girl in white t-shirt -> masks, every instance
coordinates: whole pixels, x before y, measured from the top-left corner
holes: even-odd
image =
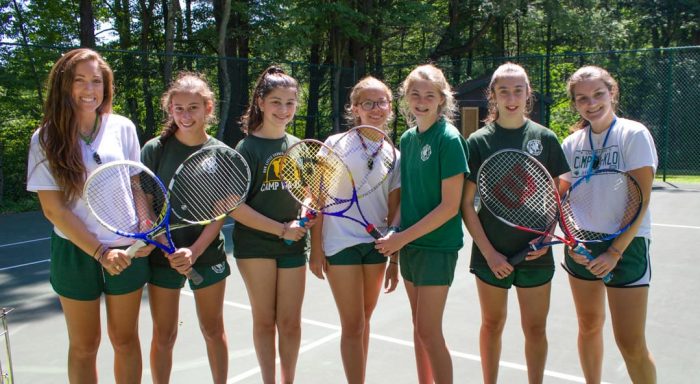
[[[370,318],[376,306],[383,281],[387,294],[396,288],[398,282],[397,253],[388,258],[375,249],[374,238],[359,225],[349,224],[346,219],[332,216],[319,216],[311,234],[311,254],[309,265],[311,272],[322,280],[326,273],[341,319],[341,354],[348,383],[364,383],[365,378],[370,328]],[[359,81],[352,89],[346,117],[350,125],[370,125],[384,130],[392,119],[392,92],[382,81],[370,76]],[[363,211],[370,222],[379,224],[380,231],[385,231],[397,210],[400,202],[400,168],[398,162],[392,173],[382,186],[362,199]],[[328,138],[325,143],[332,147],[343,134],[337,134]],[[366,165],[366,160],[351,156],[343,161],[360,161]]]
[[[584,256],[567,249],[563,265],[570,275],[569,279],[578,316],[579,330],[578,344],[581,365],[587,382],[601,382],[603,351],[602,331],[605,318],[605,299],[607,294],[615,338],[633,383],[656,383],[656,372],[654,362],[645,342],[645,327],[650,277],[649,249],[651,220],[648,208],[654,176],[658,162],[654,142],[648,129],[640,123],[615,116],[615,110],[618,102],[619,90],[617,83],[607,71],[599,67],[585,66],[576,71],[568,81],[567,90],[572,104],[582,119],[574,126],[575,131],[565,139],[562,145],[572,171],[561,176],[560,190],[564,191],[579,178],[596,169],[615,169],[626,172],[636,179],[642,190],[644,203],[639,216],[628,230],[612,241],[590,245],[594,260],[589,260]],[[611,272],[614,276],[607,284],[600,279]],[[600,210],[605,211],[606,207],[600,206]],[[598,201],[606,201],[603,196]]]
[[[140,382],[142,366],[140,344],[138,334],[138,316],[143,286],[149,277],[148,254],[154,246],[143,247],[132,260],[123,249],[134,241],[113,234],[100,225],[88,209],[82,195],[82,188],[88,174],[101,164],[118,160],[138,160],[140,148],[134,124],[124,117],[112,114],[113,76],[111,69],[99,54],[89,49],[75,49],[60,57],[50,71],[43,120],[31,140],[28,164],[27,190],[37,192],[44,215],[54,226],[51,242],[51,263],[50,280],[54,291],[58,294],[67,324],[69,340],[68,367],[68,382],[98,382],[96,360],[101,335],[100,318],[100,297],[104,292],[107,309],[107,323],[110,339],[114,348],[114,376],[117,382]]]

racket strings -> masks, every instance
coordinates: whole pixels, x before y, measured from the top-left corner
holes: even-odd
[[[641,208],[643,198],[639,187],[636,181],[626,173],[604,170],[599,172],[592,174],[589,180],[575,184],[568,192],[562,203],[562,220],[573,237],[579,240],[586,241],[604,240],[611,238],[627,229],[637,217]]]
[[[85,199],[96,218],[109,228],[132,234],[148,232],[159,225],[164,220],[167,207],[165,200],[165,192],[160,183],[151,173],[145,171],[145,166],[137,164],[113,163],[99,169],[92,174],[86,183],[85,190]]]
[[[214,149],[210,151],[204,150],[187,159],[176,173],[173,179],[170,190],[173,212],[180,218],[186,221],[195,223],[208,221],[222,217],[238,206],[246,196],[250,177],[248,166],[240,155],[229,149],[218,151]]]
[[[312,141],[304,141],[292,146],[281,162],[280,171],[280,177],[284,182],[287,189],[295,199],[312,210],[330,212],[340,210],[352,197],[352,176],[340,159],[338,155],[320,142]]]
[[[490,158],[483,164],[478,177],[479,190],[483,204],[496,216],[516,225],[544,231],[557,221],[558,208],[554,183],[546,170],[537,161],[522,153],[514,151],[505,151]]]
[[[379,187],[386,181],[396,165],[396,150],[388,137],[381,130],[368,126],[360,126],[349,131],[338,139],[333,145],[333,149],[349,168],[353,178],[360,198],[368,195]]]

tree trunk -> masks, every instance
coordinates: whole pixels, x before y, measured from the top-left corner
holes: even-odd
[[[176,13],[176,4],[179,4],[179,0],[163,0],[163,13],[165,25],[165,50],[163,70],[163,83],[167,88],[171,82],[173,67],[173,59],[175,31],[175,20],[180,16]]]
[[[92,0],[80,0],[79,5],[79,13],[80,17],[79,24],[80,46],[94,49],[96,46],[95,38],[94,21],[93,9],[92,4]]]
[[[215,2],[214,8],[215,15],[219,15],[216,19],[216,25],[218,36],[217,53],[219,57],[218,64],[220,88],[220,98],[219,102],[220,108],[220,118],[221,124],[218,133],[219,137],[221,138],[226,129],[226,124],[229,113],[229,107],[231,103],[231,86],[229,78],[228,69],[226,58],[226,35],[230,18],[231,10],[231,0],[224,0]]]
[[[319,110],[319,95],[322,78],[322,71],[320,59],[321,44],[317,41],[310,46],[309,85],[309,90],[306,119],[305,138],[317,138],[318,134],[319,118],[318,120]]]
[[[131,16],[129,0],[114,0],[115,26],[119,36],[119,48],[125,52],[132,49]],[[120,89],[119,92],[126,95],[126,99],[127,107],[130,118],[139,130],[140,137],[145,138],[143,131],[143,127],[140,126],[137,99],[134,93],[135,86],[134,81],[135,77],[133,73],[127,72],[125,76],[120,76],[120,81],[123,85],[123,89]],[[124,71],[130,71],[135,70],[136,66],[134,56],[128,53],[121,55]]]
[[[156,124],[155,113],[153,103],[153,96],[150,87],[149,49],[150,49],[149,37],[151,30],[152,17],[155,4],[155,0],[139,0],[140,14],[142,25],[139,48],[141,55],[141,60],[142,84],[143,100],[146,114],[143,132],[142,142],[154,136],[156,131]]]

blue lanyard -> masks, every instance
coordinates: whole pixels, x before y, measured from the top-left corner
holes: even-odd
[[[589,178],[593,171],[599,169],[599,159],[594,148],[592,138],[592,126],[589,126],[589,136],[588,134],[590,149],[591,147],[592,157],[589,163],[587,171],[587,179]],[[601,147],[601,151],[606,146],[610,133],[617,120],[616,115],[613,119],[604,139],[603,143]]]

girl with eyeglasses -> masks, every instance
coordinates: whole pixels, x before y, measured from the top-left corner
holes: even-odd
[[[311,255],[309,266],[312,273],[320,279],[324,279],[324,272],[327,277],[340,315],[342,331],[341,338],[341,354],[348,383],[365,383],[371,316],[376,306],[383,283],[387,293],[394,291],[398,282],[397,253],[387,258],[374,248],[374,238],[359,226],[347,224],[346,219],[330,216],[319,216],[311,234]],[[353,88],[350,95],[350,103],[346,108],[346,119],[351,126],[369,125],[385,130],[393,117],[391,91],[382,81],[370,76],[359,81]],[[381,232],[386,232],[389,223],[393,220],[400,202],[400,169],[397,156],[397,162],[393,172],[381,187],[362,199],[363,209],[369,222],[382,223],[378,227]],[[349,164],[366,163],[363,154],[351,155],[342,159]],[[343,134],[329,136],[325,143],[332,147]]]
[[[651,218],[648,209],[654,175],[658,164],[658,158],[652,136],[644,124],[615,115],[619,97],[619,85],[606,70],[595,66],[586,66],[577,70],[567,82],[567,92],[572,106],[580,114],[580,120],[574,127],[574,132],[564,140],[562,146],[571,167],[571,172],[563,175],[559,190],[565,190],[579,178],[596,169],[615,169],[629,173],[639,183],[643,197],[643,206],[638,217],[628,230],[613,240],[588,246],[595,259],[591,260],[567,248],[563,265],[567,271],[578,317],[579,331],[578,343],[580,362],[587,382],[601,382],[603,355],[603,339],[602,332],[605,320],[605,302],[607,297],[616,342],[623,357],[632,383],[656,383],[655,364],[646,344],[645,328],[651,271],[649,250],[651,234]],[[606,284],[600,279],[612,271],[613,277]],[[598,201],[605,203],[605,197],[601,196]],[[604,205],[597,208],[603,211],[607,209]]]
[[[142,369],[141,352],[138,331],[138,317],[143,287],[149,277],[148,255],[154,246],[141,248],[132,260],[124,250],[134,241],[115,234],[103,227],[90,212],[82,195],[82,188],[88,174],[104,163],[120,160],[138,161],[140,147],[134,124],[126,118],[112,113],[113,71],[96,51],[81,48],[70,51],[61,56],[50,71],[43,120],[31,139],[28,165],[27,190],[37,192],[44,215],[54,226],[51,241],[50,281],[54,291],[58,294],[68,329],[68,381],[72,383],[98,382],[96,359],[101,336],[100,297],[105,294],[108,333],[114,349],[114,381],[133,383],[140,382]]]

